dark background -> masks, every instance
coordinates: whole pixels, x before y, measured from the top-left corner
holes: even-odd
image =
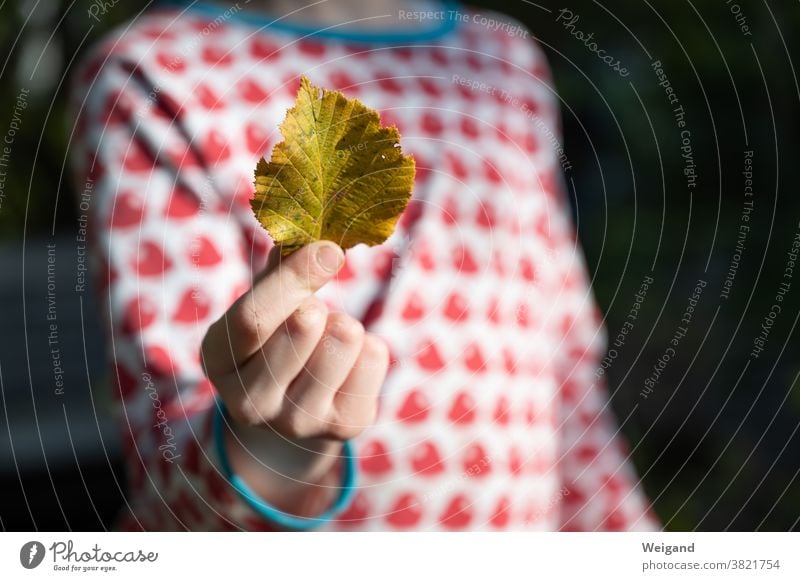
[[[657,512],[670,530],[791,530],[800,527],[800,402],[797,324],[800,302],[800,270],[759,358],[750,357],[753,341],[773,302],[800,218],[798,175],[800,88],[789,54],[797,54],[800,10],[795,2],[737,2],[752,35],[744,35],[725,0],[629,0],[535,4],[513,0],[476,3],[509,13],[525,23],[548,52],[562,102],[566,149],[573,168],[567,172],[580,234],[594,277],[593,285],[613,341],[646,274],[654,278],[635,328],[608,369],[614,405],[639,471]],[[87,44],[140,10],[146,3],[117,3],[97,25],[86,16],[89,3],[16,1],[0,2],[0,67],[0,137],[6,133],[20,86],[32,89],[20,130],[14,138],[0,212],[0,496],[0,525],[3,529],[78,530],[106,527],[121,501],[119,450],[102,394],[103,340],[98,334],[91,294],[77,295],[69,289],[74,280],[72,258],[58,250],[57,296],[59,336],[67,385],[64,395],[55,395],[47,336],[47,243],[76,237],[75,194],[64,170],[70,123],[65,106],[65,78]],[[698,176],[697,188],[687,193],[679,132],[650,63],[659,58],[685,110]],[[708,282],[688,332],[652,394],[644,400],[639,393],[671,339],[698,278]],[[733,254],[743,207],[743,151],[753,150],[754,202],[749,231],[729,299],[719,296]],[[623,80],[554,20],[561,7],[581,16],[575,28],[594,33],[598,44],[623,62],[631,74]]]

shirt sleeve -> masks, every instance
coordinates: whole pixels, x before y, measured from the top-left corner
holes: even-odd
[[[562,209],[552,221],[553,260],[560,265],[552,322],[556,330],[556,364],[558,403],[557,425],[559,448],[559,469],[561,482],[559,514],[561,531],[582,531],[659,530],[659,525],[630,460],[630,454],[613,412],[603,372],[598,372],[607,347],[606,332],[592,293],[585,262],[566,210]]]
[[[547,298],[556,381],[555,422],[558,464],[561,486],[555,495],[561,531],[659,530],[659,525],[633,467],[628,449],[613,412],[603,373],[597,373],[607,348],[606,331],[594,299],[583,254],[572,221],[562,173],[570,168],[563,151],[562,127],[557,93],[545,55],[536,43],[528,43],[526,64],[536,82],[530,93],[536,95],[537,105],[528,108],[537,111],[542,124],[539,128],[553,146],[552,157],[538,169],[537,181],[546,208],[533,228],[545,246]]]
[[[214,162],[207,149],[198,146],[181,125],[182,103],[154,85],[134,63],[100,54],[78,73],[72,95],[77,120],[72,159],[82,206],[88,209],[89,253],[98,292],[97,308],[102,312],[112,367],[109,381],[121,429],[128,479],[127,499],[115,528],[128,530],[270,530],[287,528],[269,518],[235,486],[222,447],[215,443],[214,419],[222,417],[216,405],[215,390],[204,374],[198,354],[206,329],[250,286],[258,235],[241,217],[242,201],[221,195],[209,175]]]

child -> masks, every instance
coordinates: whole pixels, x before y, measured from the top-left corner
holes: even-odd
[[[127,530],[650,530],[658,528],[613,425],[604,386],[596,374],[605,339],[560,186],[557,105],[544,57],[523,28],[497,14],[473,12],[451,4],[355,0],[319,3],[303,10],[282,3],[192,4],[149,12],[110,37],[85,61],[74,90],[79,142],[75,159],[80,181],[92,183],[92,253],[110,334],[110,351],[128,469],[129,495],[116,528]],[[340,90],[380,111],[383,124],[400,128],[403,150],[417,159],[414,197],[390,241],[378,247],[357,246],[344,255],[334,241],[311,244],[280,262],[249,207],[256,161],[282,139],[276,129],[293,103],[303,73],[317,86]]]

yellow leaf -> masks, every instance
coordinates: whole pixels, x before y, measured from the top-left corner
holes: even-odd
[[[338,91],[320,90],[303,77],[294,107],[289,110],[280,128],[284,140],[275,146],[269,164],[261,157],[255,171],[255,195],[251,203],[257,219],[272,237],[284,256],[316,240],[331,240],[346,249],[360,243],[375,245],[384,242],[392,233],[398,218],[407,205],[412,193],[415,167],[413,158],[402,153],[399,143],[400,135],[396,127],[381,127],[378,113],[355,99],[349,99]]]

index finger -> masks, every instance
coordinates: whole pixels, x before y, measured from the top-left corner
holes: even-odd
[[[261,348],[266,341],[302,303],[335,275],[344,263],[344,253],[339,246],[329,241],[321,241],[303,247],[284,259],[277,260],[274,255],[270,255],[269,264],[263,275],[255,280],[252,288],[235,302],[219,320],[212,324],[203,342],[203,359],[207,367],[215,360],[223,361],[218,371],[229,371],[242,364]],[[276,247],[272,253],[279,252]]]

